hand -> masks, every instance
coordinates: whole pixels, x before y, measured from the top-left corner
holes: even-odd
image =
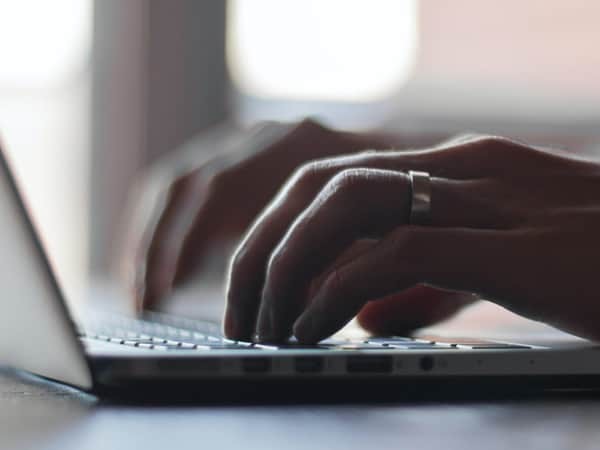
[[[598,273],[597,261],[600,248],[600,165],[559,152],[536,148],[497,137],[472,137],[422,151],[363,153],[312,162],[297,170],[247,233],[231,260],[224,331],[232,338],[246,339],[256,331],[258,341],[280,341],[293,333],[303,342],[316,342],[338,330],[354,316],[369,315],[386,296],[409,291],[421,285],[484,297],[527,317],[543,321],[580,336],[600,339]],[[432,208],[429,226],[408,225],[410,186],[405,170],[423,170],[432,174]],[[405,308],[387,309],[397,315],[388,322],[403,324]],[[349,250],[364,238],[372,239],[358,251]],[[344,258],[343,254],[349,251],[354,255]],[[470,297],[457,297],[463,303]]]
[[[231,130],[224,133],[213,133],[182,155],[157,165],[138,189],[129,211],[133,211],[128,219],[121,259],[121,272],[134,298],[138,310],[155,306],[177,283],[181,283],[199,268],[208,248],[216,242],[235,238],[242,233],[297,166],[312,159],[351,152],[383,144],[383,140],[370,136],[339,132],[323,127],[310,119],[297,124],[289,125],[277,123],[263,124],[249,131],[232,135]],[[213,157],[202,156],[211,150],[219,152]]]

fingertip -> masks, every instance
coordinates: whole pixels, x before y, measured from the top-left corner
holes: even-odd
[[[315,344],[333,334],[341,328],[339,321],[335,320],[332,315],[327,313],[321,306],[324,302],[323,300],[317,300],[312,303],[296,320],[293,325],[293,333],[300,343],[311,345]]]
[[[136,304],[138,307],[138,311],[141,312],[145,310],[154,308],[167,296],[171,289],[171,283],[166,283],[164,277],[160,277],[163,279],[153,279],[151,283],[146,283],[137,289],[137,299]]]
[[[255,328],[256,311],[252,306],[256,304],[248,296],[248,292],[247,285],[241,281],[237,283],[232,283],[232,270],[230,267],[225,292],[226,304],[223,319],[223,332],[230,339],[246,341],[251,341]]]
[[[272,343],[284,341],[290,335],[285,328],[285,321],[281,311],[277,307],[276,295],[272,293],[267,280],[263,289],[256,319],[256,324],[254,340],[258,343]]]
[[[154,307],[157,302],[153,296],[147,293],[145,293],[140,299],[137,303],[138,309],[138,313],[141,313],[146,310],[151,309]]]
[[[293,326],[293,333],[297,340],[301,343],[310,345],[316,343],[319,339],[315,337],[314,332],[315,326],[312,314],[308,313],[304,313],[297,319]]]
[[[223,333],[227,338],[237,340],[243,340],[243,338],[240,334],[237,325],[236,321],[231,313],[229,308],[227,308],[223,318]]]
[[[254,317],[250,314],[245,314],[243,308],[234,305],[232,300],[228,297],[227,304],[223,318],[223,332],[226,337],[234,340],[252,342],[256,341],[254,323],[250,318]]]
[[[259,319],[257,327],[255,332],[252,337],[253,342],[265,344],[282,342],[286,339],[281,333],[277,333],[271,326],[266,324],[266,322]]]

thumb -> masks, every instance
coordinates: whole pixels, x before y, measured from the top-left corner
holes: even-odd
[[[444,290],[418,285],[399,293],[367,303],[361,310],[357,316],[358,323],[365,329],[373,334],[388,335],[398,335],[407,334],[417,329],[448,319],[464,307],[476,301],[478,297],[468,293]]]

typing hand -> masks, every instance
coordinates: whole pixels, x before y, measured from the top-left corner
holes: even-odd
[[[390,332],[421,324],[414,320],[414,309],[426,296],[414,286],[424,285],[444,290],[427,293],[426,306],[442,305],[440,310],[450,312],[479,295],[530,318],[541,320],[581,336],[600,339],[597,254],[600,247],[600,165],[558,152],[545,150],[494,137],[470,137],[421,151],[362,153],[307,163],[295,172],[247,232],[231,260],[224,331],[232,338],[247,339],[256,332],[258,341],[280,341],[294,333],[299,340],[313,343],[331,334],[357,315],[363,324]],[[432,175],[432,204],[429,226],[408,225],[410,186],[405,170],[424,170]],[[454,298],[454,308],[446,306]]]
[[[381,141],[365,135],[338,132],[324,127],[313,121],[307,120],[297,124],[266,123],[246,132],[214,132],[196,144],[173,157],[156,165],[139,184],[128,212],[128,222],[119,263],[125,283],[131,292],[138,310],[157,305],[175,285],[183,282],[198,270],[209,246],[222,241],[239,237],[297,166],[312,159],[361,150],[370,146],[381,145]],[[207,152],[217,156],[208,157]]]

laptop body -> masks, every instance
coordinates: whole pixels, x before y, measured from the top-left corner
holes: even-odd
[[[70,313],[59,285],[30,218],[5,155],[0,148],[0,281],[3,309],[0,313],[0,363],[20,369],[103,396],[147,398],[190,398],[212,400],[245,398],[327,396],[335,393],[347,397],[403,394],[439,393],[443,395],[451,391],[470,393],[481,387],[488,392],[501,388],[520,389],[598,387],[600,383],[599,346],[583,340],[555,342],[528,342],[508,340],[484,340],[477,338],[449,339],[400,336],[328,339],[315,346],[302,346],[293,342],[278,346],[264,345],[229,340],[221,335],[219,323],[176,317],[150,311],[138,318],[99,313],[76,324]]]

